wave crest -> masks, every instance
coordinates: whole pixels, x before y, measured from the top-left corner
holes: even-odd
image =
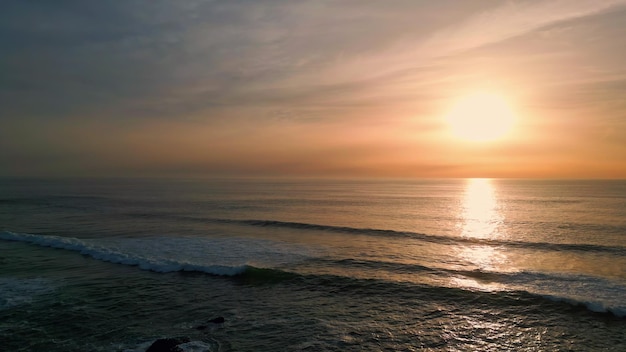
[[[254,259],[249,256],[242,255],[238,264],[234,263],[232,255],[221,263],[219,258],[211,258],[211,253],[207,253],[204,263],[198,260],[198,256],[190,255],[195,261],[184,261],[167,256],[164,251],[174,243],[185,244],[183,251],[187,248],[193,248],[197,251],[205,250],[210,242],[205,242],[203,247],[196,247],[203,240],[185,239],[180,239],[163,243],[156,247],[157,241],[134,241],[130,239],[106,246],[99,244],[92,240],[55,236],[16,233],[5,231],[0,233],[0,239],[10,241],[29,243],[41,246],[74,251],[101,261],[138,267],[139,269],[163,273],[182,271],[191,272],[199,272],[222,276],[236,276],[242,274],[252,266],[245,262]],[[148,249],[155,253],[151,256],[143,253],[138,253],[138,248],[145,247],[146,243],[153,246]],[[218,247],[213,249],[213,254],[218,252],[224,248]],[[150,252],[143,250],[146,254]],[[232,263],[227,263],[228,259]]]

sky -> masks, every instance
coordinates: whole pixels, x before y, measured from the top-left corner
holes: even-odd
[[[30,177],[69,176],[206,176],[405,177],[626,178],[626,0],[486,0],[294,1],[262,0],[169,1],[159,0],[95,1],[2,0],[0,10],[0,176]],[[498,97],[515,116],[513,126],[495,140],[473,141],[454,135],[446,117],[466,97],[482,91]],[[462,107],[473,125],[484,123],[472,120],[490,110]]]

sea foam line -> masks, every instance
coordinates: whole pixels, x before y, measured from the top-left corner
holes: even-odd
[[[174,260],[160,260],[134,254],[128,254],[108,248],[87,243],[87,242],[76,238],[42,235],[16,233],[4,231],[0,233],[0,239],[10,241],[29,243],[41,246],[74,251],[97,260],[113,263],[131,266],[136,266],[141,269],[162,273],[184,271],[202,272],[213,275],[224,276],[234,276],[242,274],[248,269],[248,265],[228,266],[230,265],[200,265]]]
[[[588,310],[597,313],[610,313],[619,318],[626,318],[626,307],[612,307],[598,301],[593,301],[576,299],[554,295],[542,295],[540,296],[551,301],[558,302],[563,302],[569,304],[573,306],[583,306]]]

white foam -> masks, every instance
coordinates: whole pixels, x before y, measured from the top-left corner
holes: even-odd
[[[185,352],[212,352],[216,350],[213,345],[200,341],[190,341],[190,342],[178,345],[178,347],[182,349]]]
[[[241,274],[250,266],[271,268],[301,260],[308,257],[306,248],[299,246],[274,241],[244,238],[165,237],[135,238],[85,239],[5,232],[0,232],[0,239],[30,243],[38,245],[75,251],[98,260],[139,267],[140,269],[163,273],[179,271],[194,271],[223,276],[233,276]]]
[[[39,296],[53,291],[55,287],[49,280],[42,278],[22,278],[0,277],[0,310],[31,303]]]
[[[542,295],[547,299],[558,302],[564,302],[576,306],[585,306],[589,310],[593,312],[600,313],[611,313],[617,317],[624,318],[626,317],[626,306],[622,307],[609,306],[605,303],[597,301],[587,301],[583,299],[577,299],[569,297],[563,297],[552,295]]]
[[[554,273],[549,274],[545,273],[521,272],[511,276],[511,281],[506,283],[510,288],[522,290],[539,295],[553,301],[565,302],[574,305],[586,307],[590,311],[601,313],[611,313],[619,317],[626,317],[626,286],[622,283],[603,278],[585,275],[562,274]]]

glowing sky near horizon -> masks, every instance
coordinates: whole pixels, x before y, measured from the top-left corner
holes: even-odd
[[[626,0],[466,1],[242,1],[30,1],[4,0],[0,6],[0,176],[230,176],[497,177],[626,177]],[[446,121],[446,114],[455,109],[455,103],[482,91],[502,97],[515,116],[515,125],[499,138],[457,138]],[[496,108],[472,112],[476,116]]]

